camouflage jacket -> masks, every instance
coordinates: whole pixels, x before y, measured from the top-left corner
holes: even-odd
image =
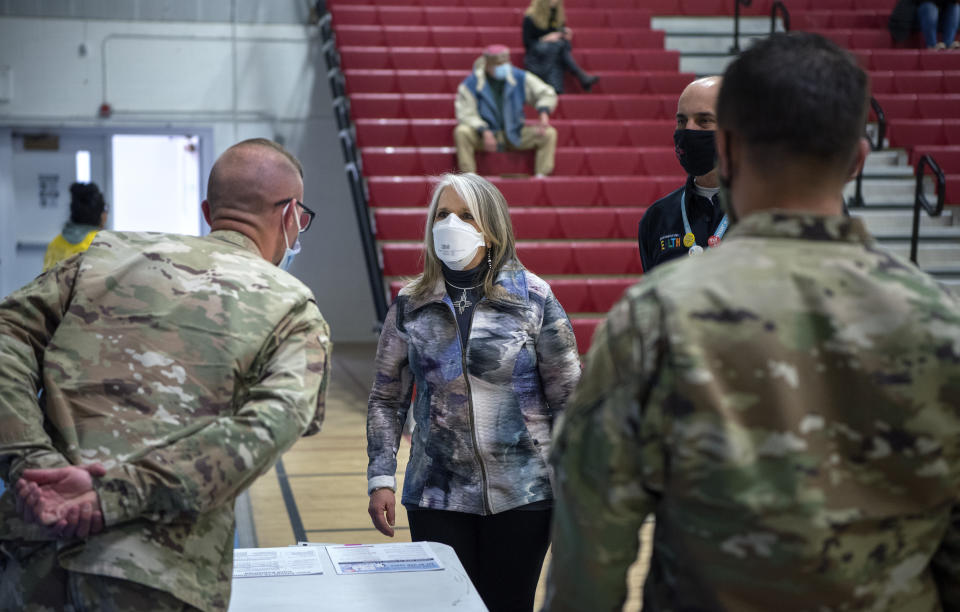
[[[496,282],[500,295],[483,297],[475,308],[466,350],[462,351],[452,303],[441,282],[432,294],[418,298],[404,291],[388,312],[378,346],[376,376],[369,399],[367,427],[369,488],[396,487],[396,455],[414,384],[417,389],[412,412],[416,423],[401,503],[409,505],[487,515],[553,497],[547,458],[553,423],[579,378],[580,364],[572,326],[546,282],[517,266],[501,271]]]
[[[897,610],[958,609],[960,599],[960,301],[916,267],[876,245],[859,220],[768,212],[745,217],[717,250],[659,267],[614,307],[596,334],[584,376],[558,429],[552,459],[558,472],[553,557],[547,608],[551,610],[618,610],[626,594],[625,572],[637,555],[637,529],[649,514],[656,520],[651,566],[644,589],[644,611]]]
[[[26,468],[101,462],[109,472],[96,483],[106,527],[97,537],[60,544],[60,563],[65,569],[121,578],[166,591],[203,610],[223,610],[229,602],[234,524],[233,501],[302,434],[317,431],[322,420],[330,350],[329,330],[306,286],[261,257],[255,243],[237,232],[217,231],[204,238],[171,235],[101,232],[88,250],[61,263],[0,303],[0,478],[13,483]],[[23,523],[16,514],[10,489],[0,499],[0,541],[51,540],[44,529]]]

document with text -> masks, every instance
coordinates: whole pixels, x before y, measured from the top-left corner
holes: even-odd
[[[443,566],[428,543],[424,542],[375,544],[363,545],[346,545],[326,546],[328,554],[337,574],[353,574],[442,570]]]
[[[319,548],[311,547],[284,547],[274,548],[234,549],[234,578],[255,577],[290,576],[317,574],[323,574],[321,554]]]

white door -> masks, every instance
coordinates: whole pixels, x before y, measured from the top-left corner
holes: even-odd
[[[3,277],[4,287],[0,288],[0,295],[5,295],[29,282],[42,271],[44,255],[48,244],[59,233],[70,214],[70,185],[78,180],[78,173],[90,175],[79,178],[96,183],[106,195],[110,192],[106,180],[105,152],[106,148],[106,135],[60,134],[52,133],[44,139],[33,133],[14,133],[12,140],[12,178],[14,198],[8,217],[12,221],[9,228],[3,228],[3,239],[16,241],[15,258],[12,266],[7,266]]]

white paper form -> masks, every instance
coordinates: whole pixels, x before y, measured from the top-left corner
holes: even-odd
[[[337,574],[353,574],[395,572],[428,571],[443,569],[443,566],[427,542],[412,542],[383,544],[326,546],[326,549]]]
[[[282,547],[276,548],[235,549],[233,574],[235,578],[256,577],[289,576],[316,574],[323,574],[321,557],[319,549],[311,547]]]

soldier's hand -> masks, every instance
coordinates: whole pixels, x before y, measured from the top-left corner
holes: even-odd
[[[93,486],[93,476],[104,476],[106,471],[99,463],[88,466],[71,466],[62,468],[25,470],[17,484],[17,494],[22,502],[22,515],[24,520],[51,527],[61,537],[68,538],[77,536],[82,537],[99,532],[103,526],[98,496]]]
[[[371,492],[368,511],[376,529],[388,537],[394,537],[395,511],[395,493],[389,488],[381,488]]]
[[[60,539],[83,538],[102,532],[103,526],[102,515],[99,509],[99,499],[95,491],[82,496],[88,500],[81,503],[74,503],[69,509],[64,517],[60,519],[54,527],[54,531]]]

